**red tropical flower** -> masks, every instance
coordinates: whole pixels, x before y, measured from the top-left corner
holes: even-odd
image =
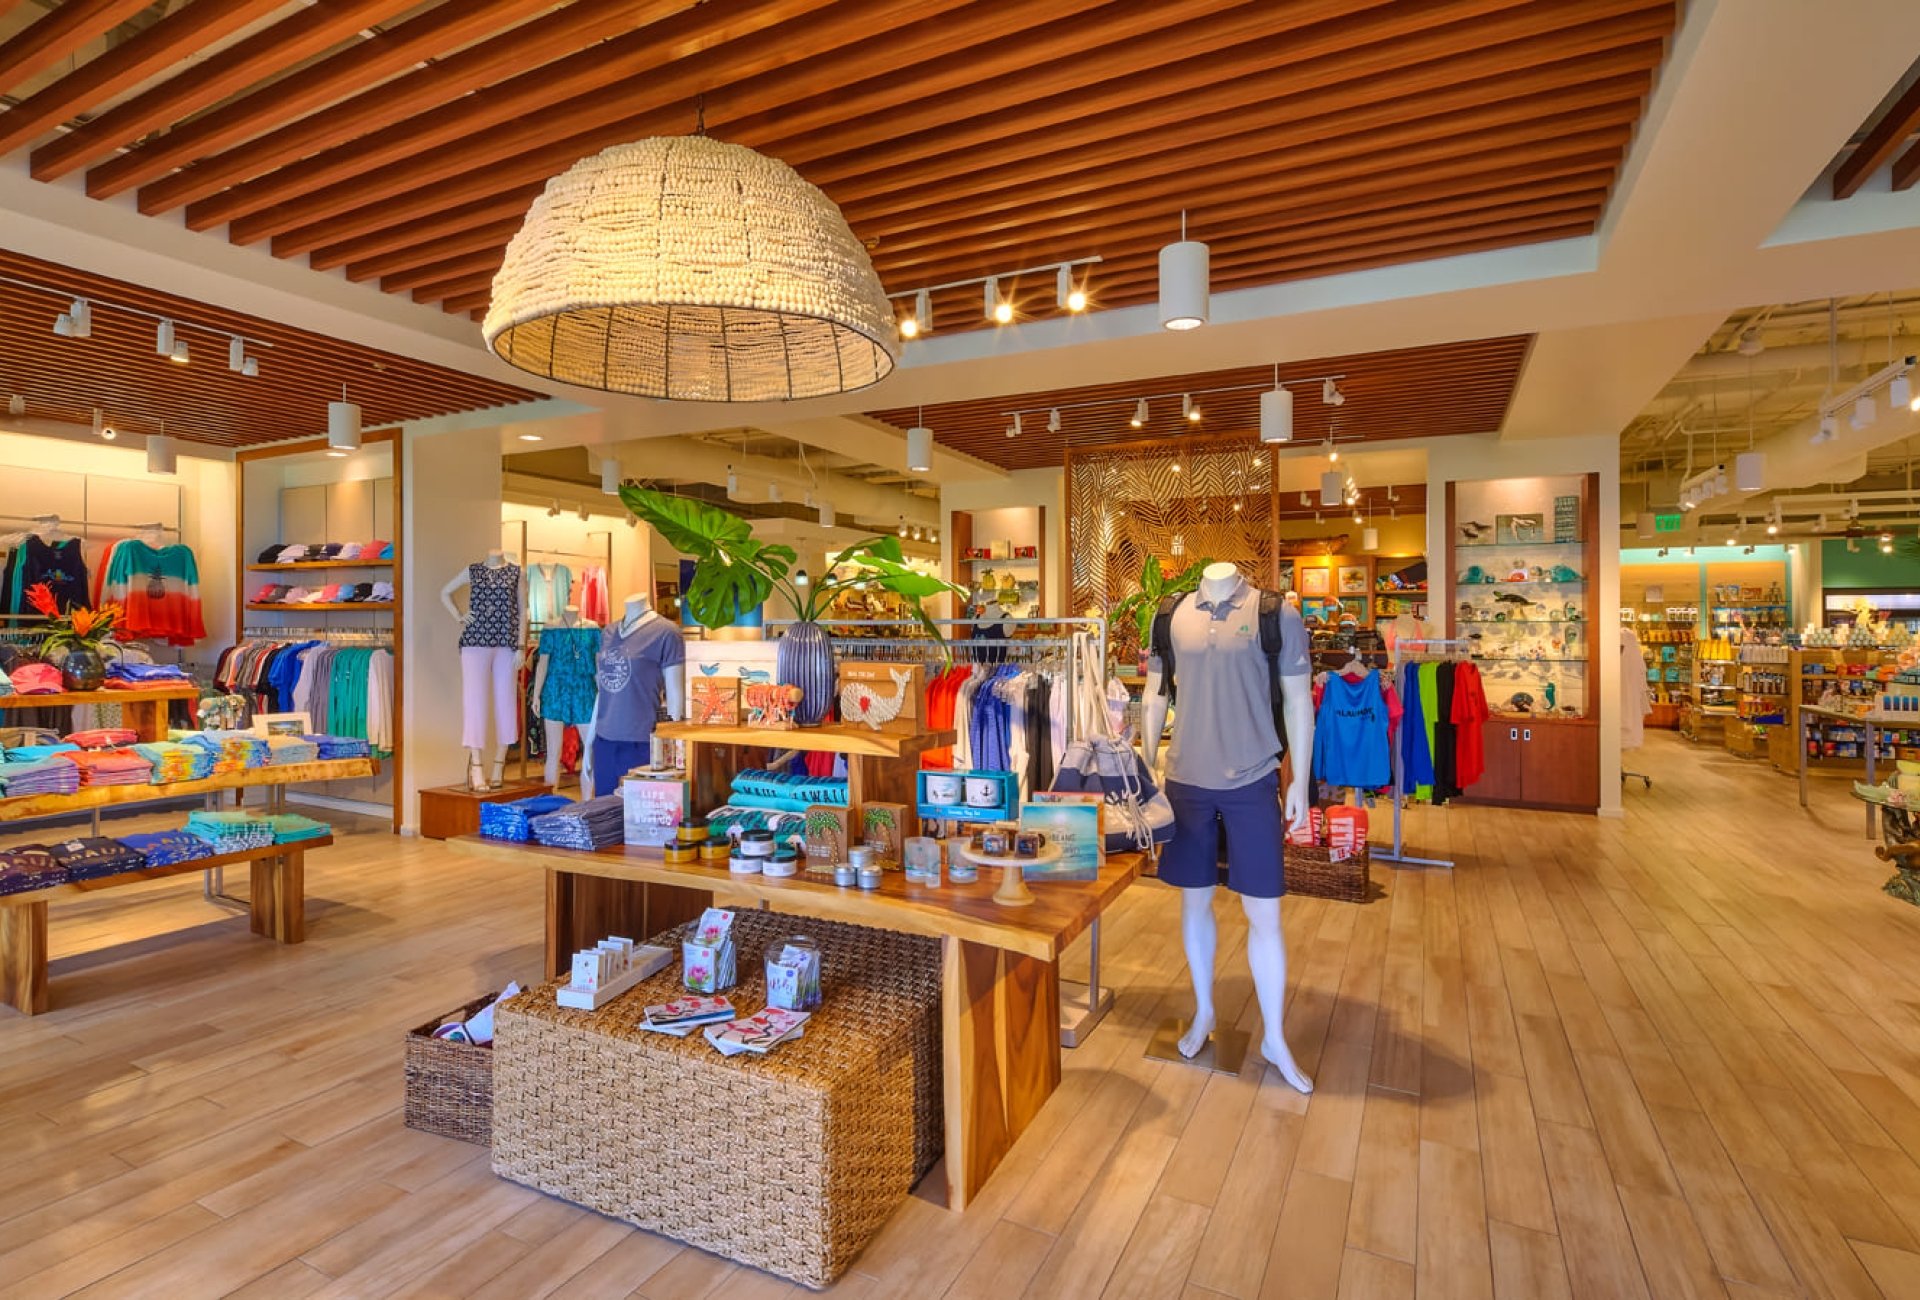
[[[28,602],[38,613],[48,616],[58,613],[58,603],[47,582],[40,582],[26,589],[25,595]]]

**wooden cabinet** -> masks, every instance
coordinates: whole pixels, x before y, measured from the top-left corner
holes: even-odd
[[[1483,723],[1486,774],[1464,794],[1462,801],[1555,810],[1594,812],[1598,806],[1598,730],[1595,724],[1583,720],[1495,718]]]

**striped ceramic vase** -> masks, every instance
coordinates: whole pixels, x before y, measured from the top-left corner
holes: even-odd
[[[833,697],[835,681],[835,667],[830,637],[818,623],[800,622],[790,626],[777,642],[776,674],[780,684],[799,686],[804,693],[794,716],[801,726],[811,727],[820,725],[829,711]]]

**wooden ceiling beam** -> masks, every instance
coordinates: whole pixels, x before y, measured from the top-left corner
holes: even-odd
[[[531,18],[552,7],[551,0],[458,0],[402,21],[350,47],[174,127],[148,143],[93,168],[87,173],[87,192],[98,199],[153,181],[201,158],[345,98],[428,59],[432,59]],[[143,195],[140,209],[150,215],[165,209],[147,204]]]
[[[452,274],[438,280],[422,284],[411,291],[414,301],[424,303],[460,298],[477,293],[489,293],[497,268],[493,267],[461,274]]]
[[[455,277],[483,274],[490,281],[504,255],[503,241],[458,255],[403,269],[381,279],[381,289],[388,293],[406,292],[425,285]]]
[[[448,298],[442,305],[449,312],[466,312],[475,313],[476,320],[484,316],[484,311],[490,301],[490,290],[483,290]]]
[[[1920,128],[1920,82],[1915,82],[1869,128],[1860,142],[1833,174],[1832,193],[1835,200],[1843,200],[1856,193],[1875,172],[1898,152],[1903,143]]]
[[[205,59],[34,150],[30,165],[35,180],[53,180],[114,153],[117,149],[223,99],[287,66],[294,66],[369,27],[376,26],[413,7],[413,0],[319,0],[312,6]]]
[[[401,272],[483,249],[502,250],[522,225],[523,219],[517,216],[503,221],[494,221],[418,244],[404,247],[361,260],[347,263],[344,274],[350,281],[361,282]],[[312,261],[318,266],[318,254]]]
[[[550,103],[581,65],[595,67],[609,81],[648,74],[670,62],[742,37],[827,2],[823,0],[768,0],[721,9],[687,5],[684,0],[591,0],[564,8],[214,156],[203,159],[146,187],[142,200],[162,209],[205,200],[216,224],[338,178],[368,170],[389,159],[371,157],[354,166],[367,137],[400,123],[413,125],[454,104],[444,116],[470,119],[473,133]]]
[[[869,68],[886,65],[905,25],[924,29],[922,40],[946,29],[939,16],[964,7],[970,0],[842,0],[805,20],[804,31],[783,25],[679,60],[646,75],[576,96],[545,111],[523,113],[486,131],[474,132],[460,105],[433,115],[425,126],[408,122],[357,143],[354,152],[387,157],[401,139],[410,142],[408,154],[345,181],[232,221],[228,235],[237,243],[251,243],[297,226],[416,191],[454,185],[480,186],[468,197],[479,197],[497,175],[495,190],[549,176],[579,158],[634,137],[617,123],[634,112],[672,110],[686,128],[693,99],[739,79],[747,82],[822,51],[850,47],[850,58]],[[200,229],[214,223],[201,205],[189,205],[187,223]],[[421,149],[421,140],[443,140],[440,147]],[[508,158],[521,167],[508,175]]]
[[[11,152],[71,117],[115,97],[196,51],[219,41],[283,7],[284,0],[195,0],[190,9],[177,10],[36,92],[0,116],[0,154]]]
[[[1920,178],[1920,144],[1916,144],[1896,160],[1892,168],[1891,188],[1896,191],[1908,189]]]
[[[271,246],[274,256],[287,257],[311,250],[309,264],[316,269],[328,269],[400,249],[430,245],[438,239],[457,236],[481,226],[510,221],[517,230],[533,200],[543,191],[544,183],[520,187],[410,222],[378,227],[335,242],[315,244],[327,223],[303,227],[274,238]]]
[[[1644,10],[1654,0],[1598,0],[1592,20],[1568,27],[1561,10],[1534,5],[1432,27],[1433,19],[1450,11],[1435,5],[1403,6],[1295,34],[1292,40],[1251,43],[1217,56],[1189,60],[1140,75],[1119,76],[1077,94],[1062,94],[947,121],[947,125],[891,138],[876,146],[819,157],[800,166],[807,178],[850,203],[866,195],[934,184],[957,169],[957,162],[987,151],[1007,165],[1195,117],[1226,113],[1254,102],[1290,100],[1295,118],[1325,115],[1316,93],[1356,82],[1365,90],[1378,86],[1380,99],[1455,83],[1449,65],[1503,44],[1521,44],[1523,51],[1485,55],[1485,66],[1513,68],[1516,61],[1552,62],[1662,37],[1669,23],[1663,14]],[[1499,0],[1480,0],[1479,9],[1492,9]]]
[[[0,45],[0,93],[24,83],[27,79],[54,66],[146,7],[149,0],[66,0],[56,8],[45,13]]]

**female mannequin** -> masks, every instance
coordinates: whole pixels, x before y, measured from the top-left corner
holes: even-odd
[[[496,789],[502,784],[506,749],[520,737],[516,663],[520,643],[521,573],[513,554],[493,549],[482,562],[470,564],[441,588],[442,605],[461,627],[460,652],[463,686],[463,745],[468,753],[468,787],[478,791]],[[483,767],[490,702],[496,742],[489,771]],[[453,602],[452,595],[463,587],[469,589],[468,608],[464,612]]]
[[[595,797],[615,793],[625,772],[650,761],[652,730],[664,689],[668,715],[678,721],[685,713],[684,643],[678,628],[652,609],[646,593],[628,595],[620,618],[602,630],[596,677],[598,687],[587,747],[587,765],[583,773],[583,791]]]
[[[558,615],[556,624],[541,631],[532,697],[539,703],[546,739],[545,781],[556,789],[561,775],[561,755],[566,725],[575,725],[582,735],[582,789],[589,789],[586,765],[593,741],[592,706],[594,662],[598,652],[598,637],[591,625],[582,626],[577,607],[569,604]],[[577,681],[573,672],[564,670],[550,695],[549,682],[556,655],[569,667],[577,663],[583,671],[584,682]],[[584,716],[579,710],[583,695],[587,704]],[[575,654],[582,655],[584,662],[574,659]]]
[[[1176,815],[1176,837],[1162,852],[1160,879],[1181,889],[1183,940],[1195,997],[1195,1013],[1178,1046],[1189,1059],[1201,1051],[1215,1028],[1213,992],[1217,932],[1213,910],[1220,826],[1224,822],[1229,862],[1229,887],[1240,894],[1249,929],[1246,948],[1263,1020],[1262,1054],[1298,1092],[1311,1092],[1313,1082],[1295,1063],[1284,1037],[1283,1014],[1286,956],[1280,917],[1282,827],[1277,786],[1282,738],[1274,733],[1268,662],[1258,629],[1259,592],[1229,563],[1206,567],[1196,592],[1178,601],[1170,628],[1180,698],[1164,787]],[[1313,715],[1308,637],[1295,606],[1281,601],[1280,679],[1287,747],[1296,757],[1285,797],[1285,824],[1299,826],[1308,817]],[[1151,661],[1144,699],[1144,751],[1150,766],[1156,763],[1170,704],[1158,657]]]

